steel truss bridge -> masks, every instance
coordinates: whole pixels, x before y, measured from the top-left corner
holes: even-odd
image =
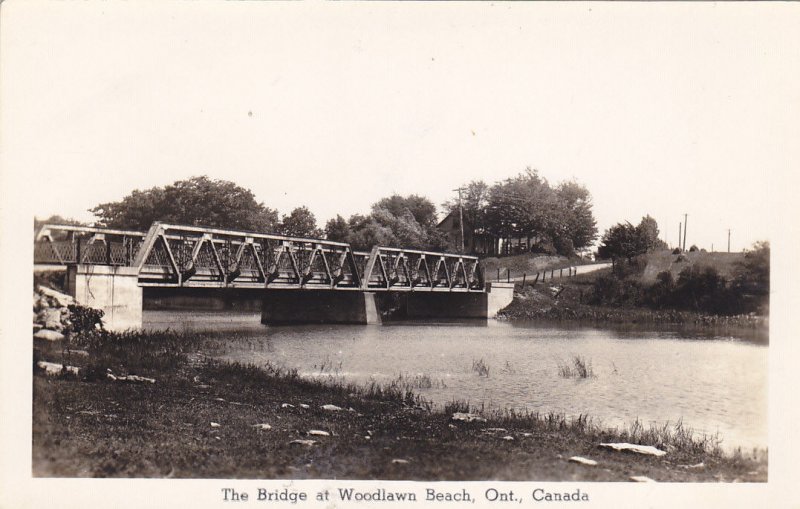
[[[304,289],[356,290],[363,291],[414,291],[485,292],[484,277],[477,258],[471,256],[375,246],[369,253],[354,251],[347,243],[223,229],[155,223],[146,232],[45,224],[36,235],[34,249],[34,264],[124,266],[138,269],[138,286],[161,287]]]

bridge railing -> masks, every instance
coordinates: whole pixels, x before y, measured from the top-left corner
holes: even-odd
[[[62,264],[130,265],[142,243],[145,234],[143,232],[78,226],[44,224],[37,234],[34,246],[34,264]]]
[[[381,290],[484,291],[484,278],[477,257],[463,255],[394,248],[376,247],[370,252],[355,252],[347,243],[244,231],[154,223],[147,232],[46,224],[37,235],[34,250],[34,262],[38,264],[87,264],[132,266],[138,268],[140,285],[149,286],[238,287],[247,288],[297,288]]]

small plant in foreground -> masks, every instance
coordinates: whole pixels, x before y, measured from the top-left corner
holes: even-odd
[[[489,368],[487,364],[482,359],[472,362],[472,367],[473,371],[477,372],[479,376],[483,376],[488,377],[489,375]]]
[[[559,375],[565,378],[582,378],[584,379],[594,377],[594,373],[591,365],[591,361],[586,361],[582,356],[574,355],[571,364],[564,362],[559,362]]]

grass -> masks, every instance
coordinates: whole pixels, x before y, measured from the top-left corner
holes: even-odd
[[[134,372],[156,378],[156,384],[124,384],[100,378],[82,380],[34,375],[33,428],[33,472],[39,476],[398,479],[443,480],[623,480],[637,474],[668,481],[766,480],[766,453],[757,458],[741,452],[729,457],[722,452],[713,437],[699,436],[681,425],[647,427],[637,421],[623,429],[609,429],[583,415],[573,418],[558,414],[472,408],[466,400],[453,400],[439,412],[412,390],[412,385],[436,384],[428,375],[403,376],[387,384],[370,383],[362,386],[299,376],[298,371],[266,363],[260,366],[198,359],[197,351],[219,340],[214,336],[159,334],[116,334],[87,346],[88,356],[74,356],[72,360],[82,368],[112,366],[121,374]],[[641,457],[598,449],[599,442],[632,441],[669,450],[664,458]],[[310,428],[331,432],[312,447],[299,449],[290,442],[304,436]],[[449,420],[454,411],[482,413],[487,422],[454,423]],[[39,345],[38,357],[51,361],[61,361],[61,345]],[[588,469],[565,460],[577,454],[597,459],[604,468]],[[708,467],[696,471],[675,467],[702,463]],[[501,441],[495,430],[502,428],[514,441]],[[270,431],[253,430],[256,423],[271,423]],[[410,468],[391,462],[396,458],[410,459]],[[342,408],[338,411],[326,411],[320,407],[331,404]]]
[[[476,372],[479,376],[488,377],[489,375],[490,369],[483,359],[476,360],[472,360],[472,370]]]
[[[580,378],[584,379],[593,377],[595,376],[592,368],[591,361],[588,361],[580,356],[577,355],[573,356],[571,364],[566,362],[559,362],[558,371],[559,369],[559,375],[564,378]]]

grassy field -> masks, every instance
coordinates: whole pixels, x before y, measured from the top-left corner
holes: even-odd
[[[668,250],[647,254],[647,264],[641,278],[641,283],[650,284],[655,283],[658,273],[665,271],[671,271],[673,278],[677,279],[680,272],[688,267],[696,267],[700,268],[711,267],[717,270],[719,274],[727,279],[731,278],[736,264],[744,259],[744,253],[729,253],[715,252],[711,253],[698,251],[684,253],[685,261],[677,261],[679,257]]]
[[[571,420],[558,415],[518,414],[497,411],[471,423],[452,420],[453,412],[477,411],[458,401],[438,411],[400,385],[359,387],[308,380],[270,366],[255,367],[209,361],[202,356],[204,342],[220,338],[169,334],[150,336],[133,334],[87,345],[87,351],[70,354],[70,363],[83,368],[80,377],[49,376],[37,371],[33,379],[33,474],[37,476],[97,477],[406,479],[413,480],[557,480],[624,481],[639,474],[660,481],[767,481],[766,451],[722,453],[714,437],[699,437],[679,425],[652,429],[635,422],[625,429],[608,429],[584,416]],[[657,446],[668,453],[660,457],[618,452],[598,447],[601,442],[629,442]],[[61,362],[62,344],[37,344],[37,359]],[[154,378],[156,383],[125,383],[107,378],[109,368],[116,375],[134,374]],[[597,460],[598,466],[588,466],[568,461],[573,455]]]

